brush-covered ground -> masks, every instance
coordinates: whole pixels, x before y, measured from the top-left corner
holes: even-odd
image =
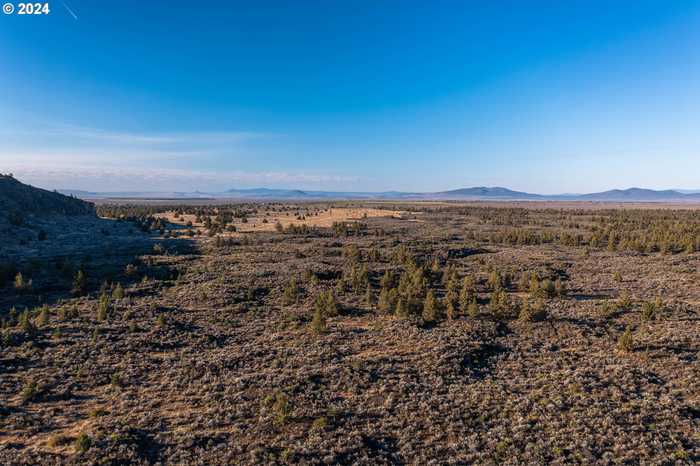
[[[108,274],[95,264],[84,267],[84,283],[75,277],[79,266],[62,268],[27,287],[26,280],[42,266],[26,271],[24,288],[7,282],[2,290],[3,322],[0,368],[0,464],[14,464],[696,464],[700,459],[700,275],[700,255],[687,240],[697,240],[696,213],[676,211],[615,211],[418,206],[371,205],[372,209],[387,209],[387,217],[372,215],[345,226],[315,227],[308,231],[258,231],[217,239],[204,233],[190,237],[170,234],[183,226],[158,224],[166,233],[138,233],[153,244],[130,261],[118,253]],[[126,239],[141,230],[126,220],[114,221]],[[206,213],[190,211],[176,215],[182,219]],[[160,212],[176,224],[173,212]],[[293,209],[323,210],[301,205]]]

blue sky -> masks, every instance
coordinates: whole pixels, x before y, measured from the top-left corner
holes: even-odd
[[[455,2],[364,1],[266,2],[160,2],[67,0],[72,16],[60,1],[50,1],[50,16],[0,15],[0,170],[42,187],[96,190],[213,190],[258,186],[316,189],[430,191],[480,185],[499,186],[540,193],[595,191],[619,187],[700,188],[700,51],[700,3],[687,1]]]

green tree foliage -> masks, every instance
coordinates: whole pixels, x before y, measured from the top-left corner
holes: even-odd
[[[409,312],[408,307],[402,298],[398,298],[396,302],[395,311],[395,315],[398,317],[402,318],[406,318],[409,316]]]
[[[374,297],[371,286],[367,284],[365,292],[364,299],[365,304],[367,307],[372,308],[374,304]]]
[[[509,303],[507,295],[504,290],[497,290],[492,293],[489,304],[489,309],[494,318],[499,319],[504,319],[507,315],[509,311]]]
[[[39,310],[38,316],[37,319],[37,326],[41,327],[45,327],[49,322],[49,310],[48,305],[43,305]]]
[[[619,338],[617,346],[619,350],[625,352],[629,352],[633,351],[634,347],[634,338],[631,329],[628,325],[623,333]]]
[[[460,290],[459,299],[459,304],[461,312],[468,315],[468,310],[469,306],[472,301],[476,296],[476,287],[473,278],[470,276],[465,276],[462,282],[462,286]]]
[[[22,292],[29,291],[32,287],[32,280],[26,280],[21,272],[18,272],[14,279],[14,287],[17,291]]]
[[[538,322],[546,320],[547,316],[547,312],[545,303],[543,299],[538,299],[533,305],[529,300],[525,300],[522,304],[520,310],[519,317],[518,315],[519,320],[527,322]]]
[[[98,304],[97,317],[97,321],[101,322],[105,321],[108,317],[108,315],[111,305],[110,299],[109,295],[104,291],[100,296]]]
[[[87,290],[87,278],[85,272],[80,268],[76,273],[73,282],[73,286],[72,290],[74,294],[79,295],[83,295]]]
[[[473,319],[477,318],[478,317],[479,311],[479,307],[476,298],[476,296],[474,296],[468,306],[466,312],[469,317]]]
[[[296,278],[292,277],[286,286],[283,293],[283,305],[289,305],[296,304],[298,301],[300,293],[299,287],[297,284]]]
[[[320,300],[321,296],[319,295],[316,299],[314,308],[314,312],[312,320],[311,325],[312,330],[316,333],[324,333],[327,329],[326,323],[326,319],[323,300]]]
[[[437,321],[439,316],[439,308],[438,303],[436,299],[432,290],[428,290],[424,301],[423,306],[422,316],[424,321],[431,323]]]
[[[124,298],[124,290],[121,284],[117,282],[117,285],[113,288],[112,293],[112,298],[116,300],[119,300]]]

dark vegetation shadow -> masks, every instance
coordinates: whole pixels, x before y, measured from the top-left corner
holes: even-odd
[[[462,374],[467,375],[476,380],[483,380],[491,371],[493,367],[493,359],[497,358],[500,354],[505,354],[508,350],[506,347],[496,343],[485,343],[475,350],[466,355],[461,364]]]
[[[567,296],[575,300],[580,302],[589,301],[606,300],[611,298],[612,296],[608,294],[604,294],[600,293],[594,294],[576,293],[568,292]]]
[[[159,280],[175,280],[180,272],[168,264],[167,255],[190,255],[200,253],[193,238],[181,237],[162,238],[157,232],[143,231],[137,223],[123,220],[96,218],[69,219],[81,230],[72,237],[72,232],[56,232],[54,239],[50,229],[47,237],[34,247],[2,252],[0,256],[0,312],[3,318],[13,306],[19,312],[26,308],[31,309],[44,305],[53,305],[63,300],[82,295],[91,296],[98,295],[106,282],[110,286],[118,283],[125,288],[147,277]],[[79,270],[83,274],[84,280],[81,290],[76,290]],[[57,229],[70,227],[61,224]]]

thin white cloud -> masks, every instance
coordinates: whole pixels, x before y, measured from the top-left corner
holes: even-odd
[[[21,129],[17,130],[6,130],[1,133],[7,136],[24,137],[38,136],[56,139],[65,139],[75,141],[129,145],[208,145],[234,143],[257,139],[273,137],[280,137],[278,134],[247,131],[210,131],[188,132],[168,132],[160,133],[115,131],[75,125],[61,124],[38,128],[34,130]]]
[[[214,149],[204,150],[131,150],[127,148],[112,149],[100,148],[81,148],[70,151],[44,151],[38,152],[27,150],[14,151],[5,153],[0,152],[0,167],[40,167],[44,168],[57,167],[80,170],[81,167],[92,166],[107,168],[129,166],[135,168],[147,167],[155,164],[187,162],[218,154]]]
[[[342,185],[346,187],[354,185],[360,178],[324,173],[266,171],[251,172],[241,171],[231,171],[215,172],[167,169],[109,168],[93,166],[69,167],[51,166],[45,164],[40,167],[33,165],[19,165],[3,168],[3,172],[11,172],[21,181],[48,189],[78,189],[94,191],[192,191],[217,192],[232,188],[261,186],[274,187],[328,188]]]
[[[62,1],[62,3],[64,7],[68,12],[76,21],[78,20],[78,16],[74,12],[66,3],[65,1]]]

